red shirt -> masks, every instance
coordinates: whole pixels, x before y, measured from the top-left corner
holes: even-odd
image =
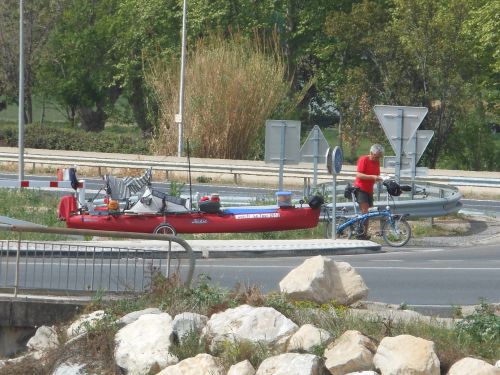
[[[380,175],[380,165],[378,160],[370,160],[369,155],[364,155],[366,156],[362,156],[358,159],[357,166],[357,172],[369,175]],[[373,188],[375,181],[371,179],[370,180],[366,180],[356,177],[354,185],[360,188],[361,190],[371,194],[374,190]]]

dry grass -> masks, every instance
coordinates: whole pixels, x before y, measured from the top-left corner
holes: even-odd
[[[290,87],[284,80],[286,69],[279,49],[235,35],[225,39],[220,36],[212,36],[198,42],[186,62],[185,84],[184,139],[189,139],[193,156],[228,159],[246,159],[254,143],[264,127],[265,121],[285,98]],[[156,154],[173,155],[177,154],[178,129],[173,116],[178,113],[179,69],[176,63],[155,62],[152,66],[147,78],[155,93],[161,112],[161,121],[157,132],[153,140],[153,149]]]

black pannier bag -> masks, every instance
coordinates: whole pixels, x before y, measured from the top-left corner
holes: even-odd
[[[400,185],[394,180],[386,180],[388,181],[384,181],[383,185],[387,188],[388,193],[392,196],[400,196],[402,192]]]
[[[324,203],[324,199],[323,197],[319,195],[316,195],[311,198],[310,198],[308,203],[311,208],[315,209],[321,207]]]
[[[344,191],[344,196],[346,199],[350,199],[352,198],[351,193],[352,195],[353,188],[350,183],[347,183],[347,184]]]

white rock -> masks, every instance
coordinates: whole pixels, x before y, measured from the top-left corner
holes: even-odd
[[[359,371],[357,372],[352,372],[344,375],[380,375],[377,372],[373,371]]]
[[[79,319],[72,323],[67,330],[67,335],[69,339],[76,336],[81,335],[86,333],[88,329],[93,327],[101,320],[105,318],[105,312],[102,310],[98,310],[89,314],[83,315],[79,317]]]
[[[313,325],[309,324],[305,324],[299,328],[299,330],[292,335],[288,346],[287,351],[310,351],[313,347],[321,345],[330,340],[331,336],[328,331],[318,328]]]
[[[118,319],[116,323],[120,326],[124,326],[128,324],[132,323],[137,320],[140,316],[147,314],[161,314],[162,312],[160,309],[156,308],[148,308],[146,309],[132,312]]]
[[[191,332],[195,332],[200,333],[206,325],[208,321],[208,317],[196,313],[187,312],[176,315],[173,321],[173,331],[177,336],[180,342],[182,342],[182,338],[189,334]]]
[[[500,360],[498,360],[495,365],[496,367],[500,368]]]
[[[52,374],[53,375],[85,375],[88,373],[83,369],[85,369],[85,365],[81,364],[65,363],[63,363],[56,368]]]
[[[342,375],[349,372],[372,370],[374,369],[373,362],[373,356],[377,349],[375,344],[369,338],[354,330],[350,330],[345,332],[336,340],[327,347],[324,353],[325,360],[325,366],[332,375]]]
[[[221,361],[217,358],[205,353],[201,353],[194,357],[185,359],[177,364],[166,368],[158,373],[157,375],[225,375],[225,370]]]
[[[244,361],[238,363],[230,367],[229,371],[228,371],[227,375],[255,375],[255,370],[252,365],[248,360],[244,360]]]
[[[248,340],[246,341],[274,344],[284,337],[290,335],[295,332],[298,328],[296,324],[279,312],[272,308],[268,307],[254,307],[247,305],[241,305],[241,306],[212,315],[206,326],[203,330],[202,335],[212,342],[212,349],[218,343],[228,340],[233,341]]]
[[[115,336],[115,361],[118,366],[126,370],[128,375],[138,375],[147,374],[152,368],[157,366],[161,369],[178,362],[177,358],[169,352],[173,332],[171,315],[165,313],[159,314],[148,314],[140,316],[136,321],[120,329]]]
[[[494,366],[482,360],[469,357],[467,357],[458,361],[452,365],[447,374],[450,375],[468,375],[472,374],[477,375],[500,375],[500,368]]]
[[[401,335],[394,337],[387,337],[383,338],[379,345],[373,360],[375,367],[381,370],[382,374],[387,375],[403,375],[407,374],[418,375],[440,375],[440,363],[435,351],[435,346],[433,342],[420,338],[409,335]]]
[[[310,300],[319,303],[328,303],[334,300],[338,303],[345,305],[349,305],[367,297],[368,290],[361,276],[347,262],[336,262],[329,258],[321,256],[316,256],[306,260],[300,265],[288,273],[279,283],[281,291],[288,294],[292,299],[299,300]]]
[[[319,357],[311,354],[286,353],[276,356],[270,357],[264,360],[259,367],[255,375],[320,375],[322,371],[321,360]]]
[[[54,328],[55,327],[41,326],[37,330],[34,336],[30,338],[26,345],[30,350],[35,351],[44,351],[58,347],[59,343],[58,335]]]

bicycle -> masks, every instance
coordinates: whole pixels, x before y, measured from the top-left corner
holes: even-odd
[[[410,214],[405,214],[401,215],[392,213],[389,203],[389,197],[398,196],[404,191],[411,191],[411,186],[398,184],[394,179],[385,179],[383,184],[387,191],[387,204],[384,210],[377,208],[371,208],[367,214],[358,214],[356,206],[356,192],[360,188],[347,186],[345,194],[346,197],[351,196],[355,212],[353,217],[346,216],[346,210],[345,208],[337,214],[335,223],[337,238],[345,238],[350,239],[354,236],[366,236],[365,227],[366,220],[375,218],[379,218],[383,221],[380,228],[380,235],[387,244],[394,247],[400,247],[405,245],[411,239],[411,227],[406,219]],[[328,232],[331,236],[332,219],[330,216],[330,211],[326,209],[327,217],[327,236],[329,239]]]

